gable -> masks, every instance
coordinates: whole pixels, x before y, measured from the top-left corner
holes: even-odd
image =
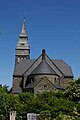
[[[44,77],[40,80],[39,81],[36,85],[36,83],[34,83],[34,92],[37,93],[42,93],[44,91],[49,91],[55,89],[56,89],[54,85],[46,78],[48,77]]]
[[[31,72],[31,75],[36,75],[45,74],[48,75],[46,74],[53,75],[58,75],[56,73],[50,66],[46,61],[47,60],[42,60],[38,66]]]
[[[39,82],[34,82],[34,92],[37,93],[41,93],[45,91],[50,91],[56,89],[64,90],[64,88],[58,84],[56,84],[52,82],[45,76],[43,77],[39,80],[37,81]]]

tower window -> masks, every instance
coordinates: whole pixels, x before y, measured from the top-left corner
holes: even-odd
[[[18,61],[19,63],[20,59],[18,56]]]
[[[23,58],[20,59],[23,60]]]
[[[26,57],[23,58],[26,59]]]
[[[23,43],[21,43],[21,45],[26,45]]]

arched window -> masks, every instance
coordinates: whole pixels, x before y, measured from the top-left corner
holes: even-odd
[[[57,78],[55,76],[54,80],[55,84],[57,82]]]
[[[18,56],[18,62],[20,62],[20,58]]]

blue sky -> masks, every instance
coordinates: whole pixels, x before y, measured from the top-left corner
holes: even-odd
[[[76,78],[80,76],[80,0],[7,0],[9,1],[1,0],[0,3],[0,84],[11,86],[12,86],[12,77],[14,68],[15,58],[15,48],[18,41],[19,35],[21,31],[22,24],[24,15],[25,13],[26,19],[27,32],[31,51],[31,58],[36,58],[41,54],[41,50],[44,48],[51,59],[62,59],[68,63],[72,68],[74,76]]]

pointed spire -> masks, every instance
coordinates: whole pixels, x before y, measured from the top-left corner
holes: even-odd
[[[25,16],[24,18],[22,28],[22,30],[20,36],[21,37],[27,37],[26,31],[26,27]]]
[[[25,18],[24,16],[24,21],[23,22],[21,34],[20,33],[19,39],[17,44],[16,49],[21,49],[19,48],[24,49],[30,49],[30,47],[28,43],[28,37],[26,33],[26,23]]]
[[[28,43],[28,37],[26,33],[26,25],[25,18],[24,16],[24,21],[23,22],[21,34],[20,34],[18,42],[16,46],[16,64],[21,60],[24,59],[30,59],[30,47]],[[19,60],[19,59],[20,59],[20,60]]]

